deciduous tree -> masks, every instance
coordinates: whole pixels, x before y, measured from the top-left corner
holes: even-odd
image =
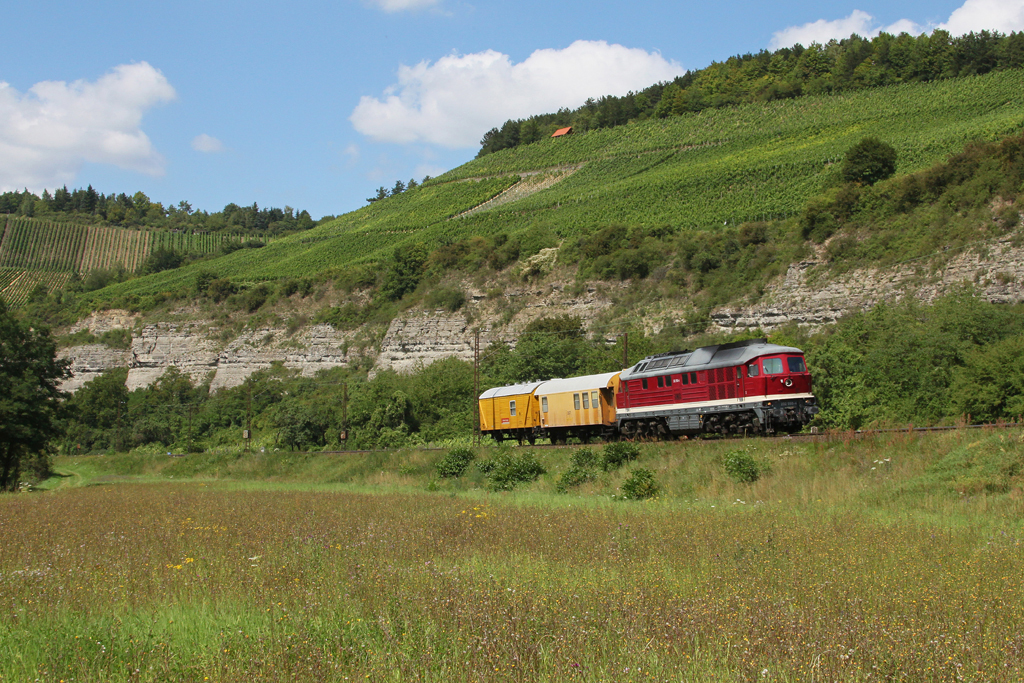
[[[23,466],[28,460],[45,458],[45,450],[50,440],[58,435],[57,416],[63,396],[58,383],[70,376],[67,361],[56,359],[56,344],[46,329],[35,329],[11,315],[5,303],[0,298],[0,420],[0,491],[11,491],[17,488]]]

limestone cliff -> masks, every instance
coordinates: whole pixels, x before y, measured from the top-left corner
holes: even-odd
[[[211,321],[159,322],[143,325],[127,311],[100,311],[79,322],[72,330],[87,329],[95,334],[118,328],[134,330],[130,349],[122,352],[96,343],[67,348],[61,353],[72,360],[73,377],[64,387],[73,391],[109,368],[127,367],[129,389],[147,386],[173,365],[199,382],[210,378],[212,389],[239,385],[251,374],[277,361],[308,376],[322,369],[373,361],[373,373],[390,369],[405,373],[449,355],[472,361],[476,334],[479,330],[481,350],[498,339],[513,345],[518,334],[528,322],[543,316],[567,314],[580,316],[589,327],[630,283],[605,284],[577,294],[556,278],[542,279],[536,284],[520,283],[506,287],[499,295],[470,289],[466,305],[459,313],[413,309],[394,319],[376,348],[353,351],[357,332],[336,330],[327,324],[308,325],[290,333],[283,327],[263,327],[227,334]],[[908,295],[927,302],[963,283],[971,283],[982,296],[991,302],[1012,303],[1024,301],[1024,249],[1008,238],[981,252],[969,251],[955,256],[935,270],[917,261],[888,269],[860,269],[830,278],[817,259],[796,264],[753,305],[724,307],[711,313],[712,327],[722,330],[760,329],[768,332],[788,323],[815,327],[833,322],[849,312],[866,309],[881,301],[897,301]],[[688,301],[661,303],[660,320],[681,319],[688,310]]]

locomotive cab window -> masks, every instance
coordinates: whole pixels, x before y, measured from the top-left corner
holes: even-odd
[[[803,357],[787,357],[787,364],[790,373],[800,373],[807,372]]]
[[[587,410],[590,408],[589,401],[589,395],[585,391],[582,395],[582,405],[583,409]]]
[[[748,370],[747,377],[757,377],[759,374],[759,367],[757,363],[753,363],[748,366]]]
[[[765,374],[781,374],[783,371],[782,360],[779,358],[773,358],[769,359],[764,359],[762,362]]]
[[[509,402],[509,406],[510,416],[516,416],[516,401],[512,400]]]
[[[548,411],[548,400],[546,396],[541,398],[541,400],[542,412],[547,413]]]

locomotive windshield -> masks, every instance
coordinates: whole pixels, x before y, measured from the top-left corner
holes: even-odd
[[[765,374],[778,374],[783,372],[782,360],[779,358],[772,358],[768,359],[764,359],[762,362]]]
[[[806,372],[806,366],[802,357],[787,357],[788,368],[791,373],[801,373]]]

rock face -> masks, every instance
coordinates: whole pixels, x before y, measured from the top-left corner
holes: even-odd
[[[130,351],[124,351],[110,348],[102,344],[90,344],[72,347],[63,351],[61,357],[69,359],[71,364],[72,377],[61,385],[64,390],[74,392],[86,383],[97,377],[109,369],[129,366],[131,357]]]
[[[474,357],[475,334],[464,315],[447,315],[436,313],[393,320],[382,342],[374,371],[388,369],[404,372],[413,371],[417,366],[426,365],[443,358],[454,356],[471,362]],[[482,336],[481,347],[487,346],[483,339],[490,340],[490,335]]]
[[[908,263],[889,270],[871,268],[852,271],[818,283],[810,275],[813,268],[823,262],[809,261],[791,265],[785,277],[767,292],[762,302],[748,307],[725,307],[712,313],[712,323],[721,330],[761,329],[767,331],[792,323],[802,326],[816,327],[834,322],[846,314],[870,308],[881,302],[895,302],[910,296],[927,303],[966,284],[972,285],[979,296],[992,303],[1018,303],[1024,301],[1024,247],[1015,246],[1008,236],[989,248],[987,254],[970,251],[959,254],[939,269],[930,269],[925,263]]]
[[[1024,301],[1024,248],[1007,238],[981,253],[970,251],[955,256],[940,269],[929,269],[925,263],[909,263],[889,270],[864,269],[829,278],[820,277],[819,260],[794,264],[756,305],[725,307],[712,313],[712,327],[730,331],[757,329],[769,331],[788,324],[815,327],[831,323],[851,312],[867,309],[881,301],[897,301],[908,296],[927,302],[965,283],[972,283],[981,296],[992,302],[1011,303]],[[362,356],[351,350],[357,332],[338,331],[326,324],[308,326],[290,334],[285,328],[267,327],[226,335],[208,320],[183,323],[161,322],[135,330],[130,350],[118,351],[96,343],[64,349],[63,356],[71,359],[75,375],[63,388],[73,391],[111,367],[128,367],[128,389],[148,386],[173,365],[199,382],[210,378],[212,389],[238,386],[251,374],[277,361],[308,376],[322,369],[349,365]],[[593,287],[573,294],[561,282],[541,284],[523,284],[506,287],[498,297],[470,289],[466,306],[456,314],[439,311],[410,312],[392,321],[378,348],[367,352],[376,358],[372,373],[388,370],[407,372],[451,355],[472,362],[477,329],[482,350],[498,339],[511,345],[528,322],[544,316],[579,315],[586,326],[593,327],[599,315],[612,304],[611,294]],[[71,330],[88,329],[96,335],[112,329],[137,327],[137,318],[125,311],[94,312]],[[679,301],[676,309],[662,307],[664,318],[683,317],[689,302]],[[628,288],[628,282],[601,285],[613,293]]]
[[[319,370],[348,365],[349,361],[348,345],[353,333],[336,331],[330,325],[312,325],[290,336],[287,329],[269,327],[245,331],[226,342],[221,340],[218,328],[209,322],[198,321],[186,323],[159,323],[146,326],[134,333],[131,348],[125,351],[114,350],[99,343],[70,347],[62,352],[62,357],[71,359],[74,376],[62,385],[65,390],[74,391],[107,369],[128,367],[127,387],[131,390],[150,385],[172,366],[189,375],[195,383],[211,379],[211,389],[236,386],[244,382],[249,375],[278,361],[286,367],[299,369],[303,375],[313,375]],[[108,319],[100,313],[92,315],[89,329],[101,332],[115,328],[116,322],[129,322],[113,313]]]

